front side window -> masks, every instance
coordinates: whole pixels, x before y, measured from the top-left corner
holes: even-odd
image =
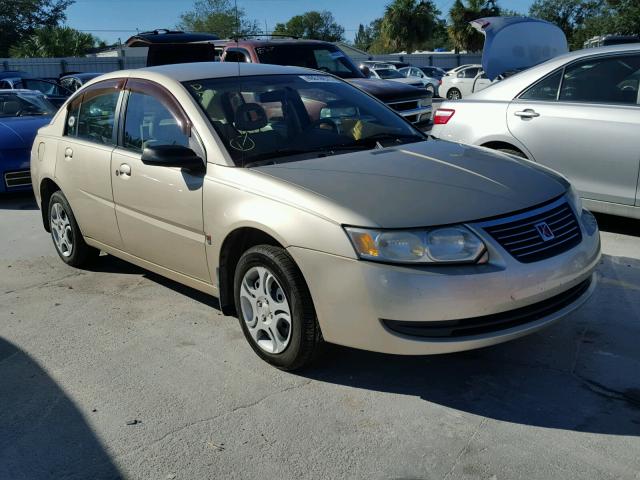
[[[225,145],[232,159],[240,166],[248,166],[261,162],[280,162],[335,155],[349,151],[378,148],[425,140],[424,136],[403,119],[378,102],[354,87],[331,76],[319,74],[304,75],[272,75],[206,79],[184,83],[187,89],[200,105]]]
[[[565,101],[623,104],[638,104],[638,89],[640,77],[640,55],[630,55],[628,56],[616,56],[585,60],[565,68],[558,100]]]
[[[124,133],[123,144],[124,148],[141,153],[148,146],[178,145],[189,146],[189,138],[183,130],[183,126],[165,103],[156,97],[143,92],[133,90],[129,95],[124,123]]]

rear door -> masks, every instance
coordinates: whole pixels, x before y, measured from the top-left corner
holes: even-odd
[[[116,125],[117,113],[124,80],[119,79],[100,82],[86,89],[83,94],[75,98],[67,107],[64,135],[58,143],[56,170],[56,177],[73,210],[83,235],[120,249],[122,244],[115,213],[111,183],[111,157],[116,141]]]
[[[630,205],[635,205],[640,167],[640,108],[638,104],[640,69],[640,53],[596,56],[576,61],[552,73],[532,86],[509,105],[507,112],[507,123],[510,131],[527,149],[537,162],[544,164],[568,176],[584,198]]]

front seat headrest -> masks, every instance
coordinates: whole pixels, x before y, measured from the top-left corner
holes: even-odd
[[[234,124],[235,128],[241,131],[253,131],[261,129],[267,126],[268,124],[267,114],[262,106],[256,103],[247,103],[237,108],[235,115]]]

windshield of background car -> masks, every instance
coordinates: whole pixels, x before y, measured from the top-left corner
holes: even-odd
[[[393,69],[377,69],[376,72],[380,78],[385,79],[391,79],[404,78],[402,74],[397,71],[399,70]]]
[[[271,45],[256,47],[255,50],[261,63],[289,66],[296,66],[320,70],[337,76],[341,78],[361,78],[363,75],[338,47],[330,45],[305,45],[287,44],[285,45]]]
[[[387,107],[356,88],[329,75],[315,74],[292,75],[288,74],[207,79],[185,82],[185,86],[203,109],[236,164],[240,166],[249,166],[262,162],[275,163],[334,155],[351,151],[379,148],[426,140],[424,136]]]
[[[2,93],[0,96],[0,118],[24,116],[35,116],[52,115],[56,112],[56,108],[42,96],[28,93]]]

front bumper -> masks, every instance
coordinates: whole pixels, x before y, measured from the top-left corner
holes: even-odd
[[[511,340],[536,331],[562,318],[582,305],[590,296],[596,285],[595,270],[600,258],[600,243],[598,230],[589,234],[581,221],[583,240],[575,247],[554,257],[528,264],[518,262],[488,235],[482,235],[490,255],[490,262],[483,265],[438,266],[411,266],[389,265],[346,258],[292,246],[289,251],[301,269],[310,289],[324,338],[329,342],[361,349],[393,354],[416,355],[445,353],[479,348]],[[537,310],[542,313],[523,322],[507,322],[493,329],[449,336],[406,334],[411,331],[390,328],[390,322],[406,326],[414,322],[417,328],[433,321],[436,326],[451,321],[471,322],[496,316],[508,317],[508,312],[531,310],[552,303],[553,298],[562,298],[565,293],[567,302],[556,302],[555,307]],[[577,293],[572,297],[568,296],[572,288]]]

